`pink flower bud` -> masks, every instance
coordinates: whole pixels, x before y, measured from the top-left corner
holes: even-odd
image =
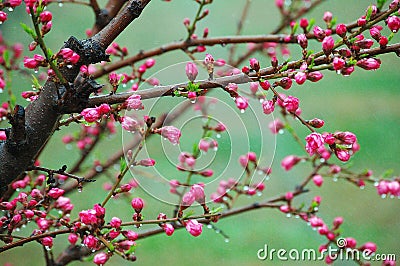
[[[267,80],[262,80],[264,81],[260,81],[260,83],[259,83],[263,90],[269,90],[270,86],[271,86],[269,81]]]
[[[299,22],[300,27],[304,29],[306,29],[308,27],[309,23],[309,21],[305,18],[301,18]]]
[[[132,109],[135,110],[140,110],[144,109],[144,107],[141,100],[141,96],[136,94],[132,94],[126,101],[127,105],[127,109],[128,111]]]
[[[135,212],[140,213],[144,206],[144,201],[140,198],[133,198],[131,202],[131,204],[133,208],[134,210],[135,208]]]
[[[348,238],[345,238],[346,242],[346,248],[352,248],[352,249],[356,247],[357,243],[355,239],[350,237],[346,237]]]
[[[372,58],[368,58],[366,59],[362,59],[357,62],[357,66],[358,66],[366,70],[375,70],[379,68],[381,63],[382,62],[378,59]]]
[[[205,177],[211,177],[213,174],[213,170],[209,169],[207,169],[205,170],[201,172],[200,171],[200,175],[204,176]]]
[[[210,144],[207,140],[203,139],[201,139],[198,146],[199,148],[199,150],[206,152],[207,152],[210,146]]]
[[[48,192],[48,196],[52,197],[50,198],[56,199],[63,195],[65,191],[62,189],[57,188],[53,188]]]
[[[102,104],[98,107],[95,109],[98,111],[99,115],[101,115],[109,113],[111,111],[111,107],[107,104],[104,103]]]
[[[78,235],[77,235],[74,233],[70,233],[68,237],[68,241],[69,241],[71,245],[75,245],[78,239]]]
[[[275,0],[275,5],[280,9],[282,9],[284,4],[284,0]]]
[[[249,159],[248,156],[243,155],[239,157],[239,162],[242,167],[245,168],[248,166]]]
[[[271,134],[276,134],[281,130],[284,128],[284,124],[282,123],[280,119],[275,119],[275,120],[270,122],[268,126],[270,130],[273,133]]]
[[[188,220],[186,224],[186,230],[192,235],[196,237],[200,235],[202,232],[202,227],[203,225],[196,220]]]
[[[287,171],[291,170],[295,165],[301,161],[301,158],[298,157],[293,155],[288,155],[290,156],[286,156],[281,162],[281,167]]]
[[[206,54],[204,61],[205,65],[209,65],[214,63],[214,59],[212,55],[210,54]]]
[[[314,216],[310,218],[309,221],[311,226],[314,227],[320,227],[324,225],[324,223],[322,219],[316,216]]]
[[[343,217],[336,217],[333,222],[334,227],[337,228],[343,223]]]
[[[216,127],[213,129],[217,132],[222,132],[226,130],[226,128],[224,124],[222,123],[218,123]]]
[[[134,241],[138,239],[138,234],[136,232],[129,230],[127,231],[122,231],[122,234],[129,240]]]
[[[204,189],[203,187],[197,184],[195,184],[191,187],[190,191],[191,193],[194,197],[195,201],[196,201],[201,204],[204,204],[205,200],[205,196]]]
[[[313,32],[315,36],[318,40],[322,40],[324,39],[326,35],[324,30],[321,28],[317,26],[315,26],[313,30]]]
[[[388,42],[388,38],[385,36],[381,36],[379,40],[379,43],[381,48],[385,48],[387,46]]]
[[[259,62],[256,58],[252,58],[248,61],[250,62],[250,67],[257,72],[260,70],[260,66]]]
[[[290,78],[286,77],[282,78],[279,82],[279,87],[280,85],[283,89],[287,90],[291,88],[292,84],[292,80]]]
[[[145,63],[146,67],[149,68],[153,67],[154,66],[156,61],[154,60],[156,59],[150,58],[146,60]]]
[[[327,23],[329,24],[332,20],[333,15],[332,14],[331,12],[327,11],[326,11],[323,16],[323,20]]]
[[[85,108],[81,113],[82,116],[84,117],[85,121],[90,123],[99,120],[101,116],[96,108]]]
[[[339,57],[335,57],[333,60],[332,65],[333,63],[333,67],[336,71],[341,69],[345,66],[346,62],[345,60]]]
[[[235,99],[235,102],[238,109],[243,110],[247,109],[248,105],[248,99],[245,97],[240,96]]]
[[[122,122],[121,124],[122,128],[130,132],[134,132],[135,131],[140,127],[139,122],[138,122],[134,119],[128,116],[124,116],[123,118],[122,116]]]
[[[288,201],[292,200],[293,198],[294,197],[292,192],[287,192],[285,195],[285,199]]]
[[[313,82],[317,82],[323,78],[323,74],[320,72],[319,71],[315,71],[315,72],[308,73],[307,75],[307,79]]]
[[[144,159],[140,161],[139,161],[138,165],[145,166],[145,167],[154,166],[155,164],[155,160],[150,158],[146,158],[148,159]]]
[[[229,84],[225,87],[230,91],[232,91],[237,92],[238,88],[238,85],[235,83],[227,83]]]
[[[44,24],[52,20],[52,13],[48,11],[44,11],[39,15],[41,16],[39,16],[42,23]]]
[[[186,65],[185,69],[187,77],[192,83],[196,78],[198,74],[198,70],[196,64],[192,62],[188,62]]]
[[[367,16],[363,16],[357,20],[357,25],[361,27],[365,25],[366,25],[367,22],[366,17]]]
[[[117,217],[113,217],[110,222],[111,227],[118,228],[121,226],[122,222],[122,220],[121,219]]]
[[[347,29],[346,25],[342,24],[338,24],[336,27],[336,33],[341,37],[342,37],[346,36],[347,30]]]
[[[319,187],[323,184],[323,177],[320,175],[314,175],[312,181],[313,179],[314,184]]]
[[[181,131],[175,127],[173,126],[166,126],[161,128],[160,128],[157,133],[160,132],[163,137],[168,139],[172,144],[179,144],[179,140],[181,136]]]
[[[93,261],[95,264],[99,265],[103,265],[107,262],[109,258],[107,254],[104,252],[100,252],[94,256]]]
[[[184,26],[188,27],[190,24],[190,19],[188,18],[184,18],[183,23]]]
[[[256,163],[257,161],[257,156],[255,152],[249,152],[248,151],[247,156],[249,160],[250,161]]]
[[[307,75],[303,72],[297,72],[294,78],[296,83],[300,85],[304,84],[304,83],[307,79]]]
[[[377,248],[376,244],[372,242],[369,242],[365,243],[363,246],[362,245],[360,249],[364,251],[367,250],[370,252],[369,255],[376,252]]]
[[[256,94],[258,90],[258,83],[256,82],[250,82],[250,92],[251,90],[252,94]]]
[[[290,211],[290,207],[287,205],[281,205],[279,209],[280,209],[281,212],[285,213],[289,213]]]
[[[381,37],[381,33],[379,28],[377,26],[373,26],[375,27],[372,27],[369,31],[372,38],[378,41],[379,41],[380,37]]]
[[[181,206],[185,208],[189,207],[190,206],[194,203],[195,199],[195,197],[191,191],[187,192],[186,192],[182,198],[182,201]]]
[[[8,14],[2,11],[0,11],[0,23],[2,23],[6,21],[7,19]]]
[[[163,229],[165,232],[167,236],[171,236],[174,232],[174,228],[172,224],[165,224],[161,227],[163,227]]]
[[[51,237],[45,237],[41,239],[42,246],[43,245],[47,247],[52,247],[53,245],[53,238]]]
[[[308,45],[308,41],[306,35],[304,34],[299,34],[297,37],[297,41],[302,48],[302,49],[306,49]]]
[[[334,47],[334,41],[332,37],[333,36],[328,36],[324,38],[322,42],[322,46],[323,50],[326,55],[329,55]]]
[[[320,119],[316,118],[313,119],[306,122],[311,126],[315,128],[320,128],[324,125],[324,121]]]
[[[354,144],[357,140],[357,139],[355,134],[351,132],[339,132],[334,134],[334,137],[339,140],[342,144],[350,145]]]
[[[344,162],[348,161],[350,159],[350,155],[348,151],[346,150],[339,149],[335,149],[335,154],[339,160],[343,161]]]
[[[250,70],[251,69],[247,66],[244,66],[241,71],[243,73],[247,75],[249,74]]]
[[[23,0],[9,0],[9,3],[12,8],[16,7],[20,5],[21,5],[22,1]]]

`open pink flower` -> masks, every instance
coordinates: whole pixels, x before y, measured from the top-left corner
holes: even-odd
[[[308,155],[313,155],[324,143],[324,141],[322,135],[319,133],[313,132],[306,137],[306,151],[310,154]]]
[[[173,126],[167,126],[160,128],[158,131],[163,137],[168,139],[172,144],[179,144],[179,140],[181,136],[181,131],[177,128]]]

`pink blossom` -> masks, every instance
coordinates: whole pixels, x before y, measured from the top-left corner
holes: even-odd
[[[212,55],[210,54],[206,54],[204,61],[205,65],[209,65],[214,63],[214,59]]]
[[[122,220],[121,219],[117,217],[113,217],[110,222],[111,227],[118,228],[121,226],[122,222]]]
[[[294,166],[301,161],[301,158],[294,155],[288,155],[290,156],[286,156],[281,162],[281,167],[287,171],[291,170],[293,167]]]
[[[210,147],[210,143],[206,140],[205,139],[201,139],[198,145],[199,150],[206,152],[207,152]]]
[[[347,132],[339,132],[334,134],[334,137],[340,141],[342,143],[347,145],[351,145],[355,143],[357,140],[356,135],[354,133],[345,131]]]
[[[309,154],[310,156],[314,154],[324,143],[324,141],[322,135],[319,133],[314,132],[310,134],[305,138],[306,142],[306,150]]]
[[[294,196],[292,192],[287,192],[285,195],[285,199],[288,201],[292,200]]]
[[[311,126],[315,128],[320,128],[324,125],[324,121],[320,119],[316,118],[313,119],[306,122]]]
[[[294,78],[297,84],[301,85],[304,84],[304,83],[307,79],[307,75],[305,73],[301,72],[297,72]]]
[[[8,14],[2,11],[0,11],[0,22],[2,23],[6,21],[7,19]],[[25,66],[25,61],[24,64]]]
[[[320,175],[314,175],[312,179],[315,185],[319,187],[322,185],[323,181],[323,177]]]
[[[271,114],[274,110],[275,106],[275,102],[271,100],[267,100],[262,103],[263,112],[266,114]]]
[[[325,54],[328,55],[330,54],[334,47],[334,38],[333,40],[332,36],[327,36],[323,39],[322,43],[322,47]]]
[[[192,83],[196,78],[198,74],[198,70],[196,64],[192,62],[188,62],[186,65],[185,69],[187,77]]]
[[[331,12],[327,11],[326,11],[323,16],[323,20],[327,23],[330,23],[332,20],[332,16],[333,16]]]
[[[275,0],[275,5],[280,9],[282,9],[284,4],[284,0]]]
[[[313,32],[315,36],[318,40],[322,40],[324,39],[326,35],[324,30],[318,26],[315,26],[313,30]]]
[[[200,235],[202,232],[202,227],[203,225],[196,220],[188,220],[186,224],[186,230],[192,235],[196,237]]]
[[[248,105],[248,99],[245,97],[240,96],[235,99],[235,102],[238,109],[243,110],[247,109]]]
[[[150,58],[146,60],[145,63],[146,67],[149,68],[153,67],[154,66],[156,61],[154,60],[156,59]]]
[[[53,246],[53,238],[51,237],[45,237],[41,239],[41,242],[44,246],[51,247]]]
[[[90,249],[95,249],[97,246],[98,242],[97,238],[92,235],[89,235],[84,238],[83,243],[85,245]]]
[[[235,83],[227,83],[229,84],[225,87],[229,90],[227,91],[232,91],[237,92],[238,88],[238,85]]]
[[[122,231],[122,234],[129,240],[134,241],[138,239],[138,233],[137,233],[133,231],[129,230],[127,231]]]
[[[399,30],[400,26],[400,18],[395,15],[394,16],[390,16],[386,21],[388,27],[391,31],[395,33]]]
[[[385,48],[387,46],[388,42],[388,38],[385,36],[381,36],[379,40],[379,43],[382,48]]]
[[[195,98],[196,100],[197,94],[197,93],[193,91],[189,91],[187,94],[188,99],[194,100]]]
[[[342,218],[344,217],[336,217],[333,222],[334,227],[337,228],[342,224],[344,219]]]
[[[97,109],[98,108],[85,108],[81,113],[82,116],[84,117],[85,121],[90,123],[99,120],[101,116]]]
[[[339,36],[344,37],[346,35],[347,29],[346,25],[342,24],[338,24],[336,27],[336,32]]]
[[[44,24],[52,20],[52,13],[48,11],[44,11],[39,15],[41,16],[39,16],[42,23]]]
[[[285,107],[288,112],[296,112],[299,106],[299,102],[298,98],[294,97],[289,95],[289,96],[285,98],[283,102],[283,106]]]
[[[81,222],[87,225],[96,224],[97,222],[96,211],[92,209],[88,209],[90,210],[84,210],[79,213],[79,217]]]
[[[260,70],[260,66],[259,62],[256,58],[252,58],[248,61],[250,62],[250,67],[257,72]]]
[[[250,92],[251,90],[252,94],[256,94],[258,90],[258,83],[256,82],[250,82]]]
[[[171,236],[174,232],[174,228],[172,224],[165,224],[164,223],[163,228],[167,236]]]
[[[333,60],[332,65],[333,63],[333,67],[335,70],[339,70],[342,69],[345,65],[346,61],[343,59],[339,57],[335,57]]]
[[[354,238],[348,237],[346,239],[345,237],[346,243],[346,247],[349,248],[355,248],[357,244],[356,240]]]
[[[367,59],[362,59],[357,62],[357,66],[358,66],[366,70],[375,70],[379,68],[381,63],[382,62],[378,59],[372,58],[365,58]]]
[[[194,197],[197,202],[201,204],[203,204],[205,201],[205,197],[204,188],[201,186],[197,184],[195,184],[191,187],[190,191]]]
[[[320,227],[324,225],[324,223],[322,219],[316,216],[314,216],[310,218],[309,221],[311,226],[314,227]]]
[[[194,203],[195,199],[195,197],[193,193],[191,192],[193,191],[188,191],[190,192],[186,192],[182,198],[182,203],[180,204],[186,208],[190,206]]]
[[[297,41],[302,48],[302,49],[306,49],[308,45],[308,40],[305,34],[299,34],[297,37]]]
[[[173,126],[167,126],[163,127],[158,130],[164,138],[166,138],[173,144],[179,144],[179,140],[181,136],[181,131],[177,128]]]
[[[51,221],[43,218],[39,218],[36,222],[40,230],[45,231],[50,228],[51,224],[52,224]]]
[[[11,7],[13,8],[18,6],[21,5],[22,1],[23,0],[10,0],[8,1]]]
[[[372,242],[368,242],[366,243],[363,245],[362,245],[360,249],[364,251],[367,250],[369,253],[370,251],[369,255],[375,252],[376,252],[377,248],[376,244]]]
[[[78,239],[78,235],[74,233],[70,233],[68,237],[68,241],[69,241],[71,245],[75,245]]]
[[[335,149],[335,154],[339,160],[340,160],[344,162],[348,161],[350,159],[350,155],[348,151],[347,150],[339,149]]]
[[[283,89],[287,90],[291,88],[292,84],[292,79],[288,78],[289,77],[286,77],[282,78],[279,82],[279,87],[280,85]]]
[[[133,198],[131,202],[131,205],[134,210],[135,208],[135,212],[140,213],[142,210],[144,206],[144,201],[140,198]]]
[[[381,36],[381,28],[380,28],[376,26],[375,26],[373,27],[369,30],[369,31],[372,38],[378,41],[379,41],[379,40]]]
[[[281,205],[279,209],[280,209],[281,212],[285,213],[289,213],[291,209],[290,208],[288,205]]]
[[[264,81],[260,81],[260,83],[259,83],[263,90],[269,90],[269,89],[271,86],[269,81],[267,80],[262,80]]]
[[[122,122],[121,124],[122,128],[130,132],[134,132],[135,131],[140,127],[139,122],[132,118],[128,116],[124,116],[123,118],[122,116]]]
[[[48,196],[52,197],[50,198],[56,199],[63,195],[65,191],[62,189],[57,188],[53,188],[48,192]]]
[[[96,254],[93,259],[93,262],[98,265],[103,265],[107,262],[109,258],[107,254],[104,252],[100,252]]]
[[[387,188],[390,194],[394,196],[400,196],[400,185],[398,181],[394,180],[392,181],[387,183]]]
[[[226,130],[226,126],[222,123],[220,121],[214,129],[216,132],[222,132]]]
[[[299,22],[300,27],[303,28],[303,29],[308,27],[309,23],[308,19],[304,18],[301,18]]]

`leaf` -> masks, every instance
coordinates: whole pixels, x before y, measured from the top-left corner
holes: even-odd
[[[41,86],[37,78],[35,77],[37,76],[32,75],[32,81],[34,88],[35,88],[39,90],[41,89]]]
[[[194,142],[193,147],[192,151],[193,149],[193,154],[195,154],[199,151],[198,146],[199,145],[195,143]]]
[[[384,5],[387,1],[388,0],[377,0],[377,7],[378,9],[382,9]]]
[[[37,37],[33,29],[26,25],[27,24],[21,23],[20,24],[24,31],[30,35],[33,39],[37,39],[35,38]]]
[[[296,22],[293,27],[292,33],[295,34],[299,26],[300,25]]]
[[[388,37],[388,42],[390,42],[394,36],[394,34],[392,31],[391,33]]]
[[[309,24],[306,29],[308,33],[310,31],[311,31],[312,28],[315,23],[315,19],[313,18],[312,17],[309,21]]]
[[[10,102],[12,106],[15,106],[16,104],[16,97],[13,93],[10,97]]]
[[[131,245],[130,249],[125,252],[125,255],[129,255],[135,252],[136,248],[136,245]]]
[[[127,165],[126,161],[124,157],[121,157],[120,160],[120,172],[123,172],[126,167],[127,167]]]
[[[389,169],[387,170],[382,174],[382,178],[388,178],[392,176],[394,172],[394,170],[393,169]]]
[[[335,24],[336,26],[337,20],[337,19],[338,18],[334,17],[331,22],[330,25],[331,29]]]
[[[81,258],[84,262],[85,261],[89,262],[93,261],[95,254],[91,254],[90,256],[85,256]]]
[[[215,214],[220,212],[224,209],[222,208],[224,207],[221,206],[212,208],[212,210],[210,210],[210,214]]]
[[[188,218],[194,214],[194,211],[192,210],[190,210],[184,214],[182,218],[183,219],[184,219]]]
[[[373,5],[369,6],[368,10],[367,8],[366,20],[369,21],[371,17],[373,9],[372,6]]]
[[[3,58],[5,62],[6,67],[9,68],[10,66],[10,55],[9,50],[5,50],[3,54]]]

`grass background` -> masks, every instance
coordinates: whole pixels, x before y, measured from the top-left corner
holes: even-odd
[[[398,154],[400,147],[399,71],[399,60],[392,54],[382,56],[382,67],[377,71],[365,71],[358,69],[349,77],[338,76],[334,73],[326,73],[323,80],[315,84],[307,83],[302,86],[294,85],[290,93],[301,100],[304,117],[318,117],[326,120],[325,131],[346,130],[356,133],[362,149],[352,158],[353,170],[373,169],[376,177],[388,169],[393,169],[395,174],[400,172],[400,158]],[[272,249],[316,248],[326,240],[304,223],[294,218],[287,218],[277,211],[265,209],[221,220],[216,225],[231,238],[226,244],[223,237],[212,230],[205,229],[201,237],[195,238],[183,230],[176,231],[172,237],[160,235],[138,241],[137,262],[142,265],[197,265],[201,264],[224,265],[258,265],[263,264],[292,265],[300,262],[262,261],[257,260],[256,252],[266,244]],[[342,230],[344,236],[352,236],[360,243],[371,241],[377,243],[379,253],[394,253],[399,257],[400,208],[398,199],[380,199],[373,186],[369,185],[363,190],[340,180],[336,182],[326,178],[323,187],[314,189],[294,202],[299,205],[316,195],[321,195],[323,199],[319,214],[328,224],[337,216],[343,216],[345,220]],[[117,40],[121,46],[127,46],[131,54],[184,38],[185,32],[182,23],[183,17],[194,17],[196,5],[193,1],[174,0],[170,3],[152,1],[139,18]],[[84,30],[91,27],[94,16],[89,8],[66,3],[62,8],[53,3],[49,8],[54,14],[53,29],[46,38],[51,50],[56,51],[70,35],[84,39]],[[261,200],[294,188],[310,170],[308,166],[302,165],[287,173],[280,169],[280,160],[288,154],[301,154],[299,149],[288,134],[282,134],[276,140],[277,148],[272,166],[274,170],[270,180],[266,182],[267,188]],[[204,27],[210,27],[210,36],[233,35],[245,1],[233,0],[228,2],[216,1],[210,8],[210,16],[199,24],[199,34]],[[243,34],[262,34],[270,32],[280,22],[272,0],[252,1],[248,19],[244,23]],[[334,5],[327,1],[306,17],[315,17],[317,24],[322,24],[322,13],[327,10],[331,11],[339,22],[349,22],[362,15],[370,1],[351,1],[337,0]],[[0,257],[0,264],[10,262],[14,265],[43,265],[44,261],[40,246],[35,243],[3,253]],[[46,166],[57,168],[62,163],[72,163],[79,153],[74,149],[68,150],[60,142],[61,132],[57,132],[41,158]],[[6,41],[18,40],[26,45],[30,42],[18,25],[21,20],[29,25],[29,19],[21,6],[10,16],[10,20],[0,27]],[[94,203],[101,202],[104,196],[101,190],[103,176],[99,181],[86,187],[83,193],[75,193],[71,197],[76,207],[71,217],[76,216],[78,210],[92,207]],[[131,220],[132,210],[127,200],[112,200],[107,209],[107,217],[117,216],[125,220]],[[157,64],[150,74],[176,63],[189,60],[180,50],[156,58]],[[152,218],[169,206],[136,189],[133,195],[146,197],[147,207],[144,212],[147,218]],[[95,156],[106,159],[110,152],[118,150],[122,145],[120,134],[108,138],[95,152]],[[22,91],[29,87],[29,78],[14,75],[15,91]],[[178,173],[168,167],[168,163],[157,161],[158,169],[163,169],[163,175],[175,178]],[[176,67],[162,82],[182,80],[183,72],[175,71]],[[207,50],[211,53],[225,59],[227,48],[216,46]],[[55,241],[54,254],[59,254],[66,242],[65,237],[57,237]],[[129,263],[114,256],[108,265],[123,265]],[[266,137],[266,155],[273,148],[274,140]],[[249,141],[252,148],[257,148],[261,137],[257,135]],[[241,141],[233,128],[229,137],[234,144]],[[222,159],[231,155],[221,147],[218,154]],[[266,122],[261,120],[261,131],[269,136]],[[268,58],[259,56],[262,66],[269,65]],[[229,169],[225,177],[235,174],[236,169]],[[307,132],[296,125],[301,137]],[[148,148],[156,148],[159,144],[154,140]],[[240,204],[250,203],[251,199],[243,198]],[[294,56],[299,52],[298,46],[292,48]],[[31,227],[19,233],[29,234]],[[233,154],[229,159],[236,160],[237,156]],[[78,128],[71,125],[71,132]],[[88,261],[83,265],[93,265]],[[70,265],[77,265],[82,263],[76,262]],[[18,96],[18,102],[24,101]],[[249,128],[250,136],[254,132]],[[301,262],[308,265],[312,262]]]

